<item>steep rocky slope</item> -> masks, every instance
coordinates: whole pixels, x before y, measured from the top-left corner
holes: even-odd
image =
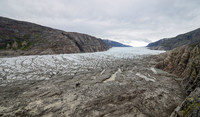
[[[107,40],[103,40],[104,42],[112,47],[132,47],[128,45],[125,45],[121,43],[115,41]]]
[[[177,36],[172,38],[168,38],[162,39],[158,41],[148,44],[147,47],[151,48],[149,49],[164,50],[171,50],[177,47],[180,47],[181,46],[195,43],[200,42],[200,28],[198,29],[197,29],[193,31],[183,34]]]
[[[188,94],[196,88],[196,86],[200,86],[199,77],[198,77],[200,74],[200,43],[194,45],[184,46],[180,47],[173,50],[171,52],[165,53],[166,55],[165,59],[161,60],[157,65],[156,67],[177,75],[183,78],[182,84],[184,85],[186,89]]]
[[[159,55],[158,58],[159,63],[155,66],[158,68],[162,69],[171,73],[175,74],[181,78],[182,78],[181,83],[185,90],[188,96],[179,108],[178,106],[176,112],[174,112],[172,116],[176,117],[177,116],[186,117],[190,116],[188,117],[200,116],[200,43],[197,43],[195,44],[190,45],[186,46],[182,46],[166,53]]]
[[[108,50],[110,46],[104,43],[102,40],[89,35],[72,32],[66,32],[46,27],[31,23],[19,21],[14,20],[2,17],[0,17],[0,54],[1,56],[8,55],[13,55],[11,56],[19,55],[23,55],[44,54],[52,54],[73,53],[90,52],[103,51]]]

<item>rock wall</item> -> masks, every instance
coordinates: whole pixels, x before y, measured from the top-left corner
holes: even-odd
[[[177,75],[178,76],[182,78],[181,84],[185,89],[186,93],[188,96],[182,104],[178,107],[177,108],[171,116],[172,117],[189,117],[200,116],[200,92],[199,94],[200,90],[200,43],[196,43],[198,44],[188,45],[190,46],[184,46],[180,47],[168,52],[158,56],[157,60],[160,62],[156,65],[156,67],[164,70]]]
[[[187,92],[187,94],[189,94],[197,87],[195,86],[200,86],[199,78],[200,74],[200,43],[196,44],[188,46],[183,46],[175,49],[161,56],[164,56],[164,59],[160,59],[158,65],[157,63],[156,67],[164,70],[169,72],[173,74],[175,74],[183,79],[182,83],[185,88]]]
[[[106,44],[100,39],[89,35],[72,32],[66,32],[59,30],[46,27],[31,23],[13,20],[11,19],[0,17],[0,56],[4,56],[13,55],[11,56],[24,55],[45,54],[57,54],[72,53],[93,52],[109,50],[110,46]]]

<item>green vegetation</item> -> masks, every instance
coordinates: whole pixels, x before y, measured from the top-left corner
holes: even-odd
[[[6,45],[5,44],[1,44],[0,46],[0,50],[6,49]]]
[[[189,113],[190,115],[193,111],[198,110],[199,110],[200,106],[200,103],[198,101],[198,97],[193,98],[195,97],[193,97],[189,97],[191,98],[187,98],[184,106],[183,110],[179,112],[179,115],[184,116],[189,116]]]
[[[194,43],[189,45],[189,47],[192,47],[193,48],[200,44],[200,42],[196,43]]]
[[[2,35],[0,35],[0,39],[4,39],[2,40],[6,39],[6,37]]]
[[[45,43],[45,40],[39,35],[41,34],[35,33],[31,34],[30,36],[30,34],[26,34],[22,36],[23,35],[18,35],[12,36],[10,35],[9,37],[3,36],[5,35],[0,35],[0,39],[3,39],[3,41],[4,42],[0,43],[0,50],[26,50],[30,49],[31,45],[35,44],[37,42],[41,43]],[[35,41],[30,41],[33,39]],[[15,44],[14,46],[12,45]],[[15,46],[17,47],[14,47]]]
[[[34,33],[31,35],[35,38],[39,38],[41,36],[39,34],[35,33]]]
[[[30,39],[30,35],[29,34],[25,34],[23,37],[23,39],[27,40]]]
[[[32,34],[33,38],[34,36],[35,41],[42,43],[45,43],[45,41],[41,36],[40,34],[36,33]]]
[[[17,40],[15,41],[9,42],[6,44],[3,45],[5,46],[1,49],[9,49],[18,50],[19,49],[24,50],[28,50],[30,48],[31,44],[31,42],[27,40],[28,41]],[[16,41],[17,47],[15,47],[17,48],[13,47],[13,45]],[[9,46],[11,47],[7,47],[7,44],[11,45]],[[25,44],[23,46],[23,43],[27,43]]]

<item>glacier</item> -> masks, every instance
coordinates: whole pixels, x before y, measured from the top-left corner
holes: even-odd
[[[89,71],[92,69],[99,69],[101,70],[109,66],[116,65],[114,64],[118,64],[119,61],[125,61],[129,59],[140,59],[145,56],[158,54],[166,51],[150,50],[144,47],[114,47],[106,51],[102,52],[88,53],[69,54],[49,55],[40,55],[20,56],[16,57],[0,58],[0,85],[5,85],[12,82],[16,81],[25,80],[47,80],[54,77],[54,76],[61,75],[74,75],[77,73],[82,72]]]

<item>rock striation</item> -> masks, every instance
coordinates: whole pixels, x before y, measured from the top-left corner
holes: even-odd
[[[83,55],[76,59],[60,59],[63,57],[53,57],[55,58],[51,66],[45,63],[48,59],[44,61],[40,59],[37,64],[37,59],[42,57],[38,57],[31,63],[35,69],[33,68],[31,72],[37,73],[39,77],[31,80],[28,78],[23,80],[19,80],[10,84],[8,82],[6,86],[0,85],[0,116],[5,117],[41,117],[39,116],[48,117],[169,117],[175,108],[184,100],[185,96],[179,84],[175,81],[173,76],[166,74],[154,73],[151,68],[157,63],[149,57],[145,56],[130,58],[121,58],[105,56],[103,58],[92,52],[90,57],[83,56]],[[54,69],[60,72],[51,74],[43,72],[43,74],[38,73],[43,68]],[[48,80],[37,80],[45,76],[44,74],[51,76]],[[20,68],[26,68],[32,65],[25,65],[28,61],[23,62]],[[74,61],[80,60],[86,65],[80,65]],[[20,66],[20,62],[16,62],[16,66]],[[69,67],[65,67],[63,66],[69,63]],[[22,76],[20,71],[17,76]],[[41,66],[37,66],[38,64],[42,64]],[[97,56],[96,59],[92,57]],[[62,67],[58,66],[62,65]]]
[[[162,39],[158,41],[148,44],[147,47],[151,49],[160,50],[171,50],[178,47],[185,45],[193,44],[196,43],[200,42],[200,28],[198,29],[197,29],[193,31],[183,34],[177,36],[172,38],[168,38]]]
[[[82,34],[73,32],[67,32],[35,24],[21,21],[18,21],[2,17],[0,17],[0,56],[16,56],[21,55],[52,54],[76,53],[92,52],[103,51],[107,50],[111,47],[105,43],[100,39],[86,34]]]
[[[198,44],[187,46],[183,46],[175,49],[169,52],[162,55],[164,58],[165,59],[161,59],[159,63],[155,66],[158,68],[162,69],[171,73],[175,74],[180,77],[183,78],[182,84],[183,84],[187,92],[187,94],[189,94],[198,86],[199,88],[200,84],[199,80],[200,72],[200,43],[196,43]]]
[[[190,117],[199,116],[200,114],[200,67],[200,43],[195,43],[197,44],[194,44],[186,46],[182,46],[166,53],[159,55],[157,59],[159,62],[156,66],[156,67],[164,70],[177,75],[178,76],[182,78],[181,83],[181,84],[184,88],[188,96],[183,103],[179,106],[177,108],[171,116],[174,117]]]

